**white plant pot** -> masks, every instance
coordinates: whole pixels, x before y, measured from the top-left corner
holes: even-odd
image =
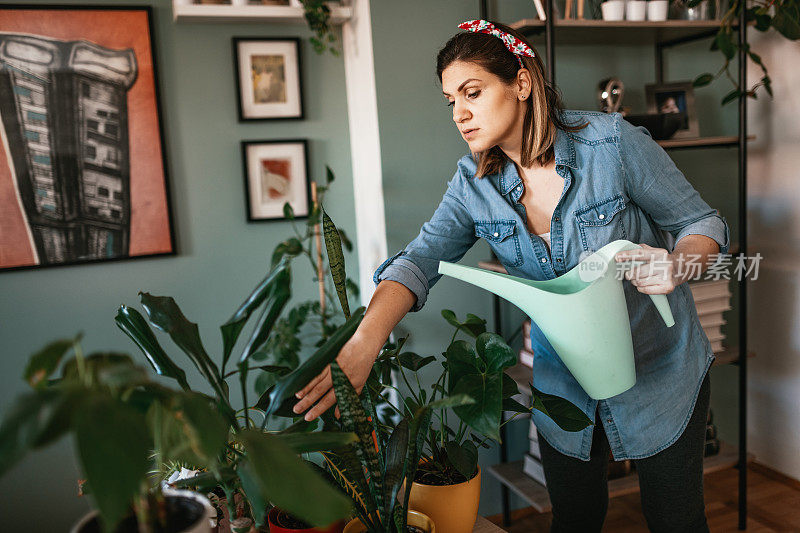
[[[669,1],[667,0],[649,0],[647,3],[647,20],[652,21],[663,21],[667,20]]]
[[[626,20],[633,21],[644,21],[646,18],[647,6],[648,2],[645,0],[629,0],[627,3],[625,8],[626,14],[625,13]]]
[[[249,1],[250,0],[231,0],[231,4],[238,7],[247,6]]]
[[[164,489],[163,494],[168,497],[183,497],[194,500],[202,505],[204,509],[204,513],[200,518],[187,528],[182,530],[180,533],[212,533],[211,519],[216,518],[217,512],[206,497],[196,492],[186,490],[168,489]],[[92,510],[70,529],[70,533],[81,533],[86,525],[94,519],[98,514],[98,510]]]
[[[619,21],[624,20],[625,6],[625,0],[609,0],[601,4],[602,18],[606,21]]]
[[[290,4],[289,5],[293,7],[298,7],[302,8],[303,6],[301,0],[290,0]]]

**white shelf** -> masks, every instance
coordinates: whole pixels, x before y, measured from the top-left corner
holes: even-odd
[[[177,22],[250,22],[305,23],[302,7],[271,5],[256,5],[236,6],[225,4],[193,4],[178,0],[173,0],[173,19]],[[331,14],[331,23],[340,24],[352,17],[352,7],[344,6],[337,4],[330,4]]]

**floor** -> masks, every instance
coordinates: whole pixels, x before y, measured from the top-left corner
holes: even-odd
[[[748,470],[748,516],[747,531],[756,533],[800,531],[800,483],[756,463],[750,463]],[[738,531],[738,470],[733,468],[705,475],[706,516],[712,533]],[[609,509],[603,532],[648,533],[638,493],[610,499]],[[549,532],[551,517],[550,513],[540,514],[529,508],[515,511],[511,527],[504,528],[511,533],[542,533]],[[491,521],[499,524],[503,519],[500,515],[489,517]]]

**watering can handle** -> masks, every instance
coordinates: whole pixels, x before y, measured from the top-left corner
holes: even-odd
[[[675,323],[675,321],[666,295],[662,294],[649,295],[650,296],[667,327],[672,327]]]

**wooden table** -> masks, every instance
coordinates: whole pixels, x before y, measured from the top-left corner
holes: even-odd
[[[478,516],[472,533],[502,533],[506,531],[496,525],[492,523],[483,517]]]

